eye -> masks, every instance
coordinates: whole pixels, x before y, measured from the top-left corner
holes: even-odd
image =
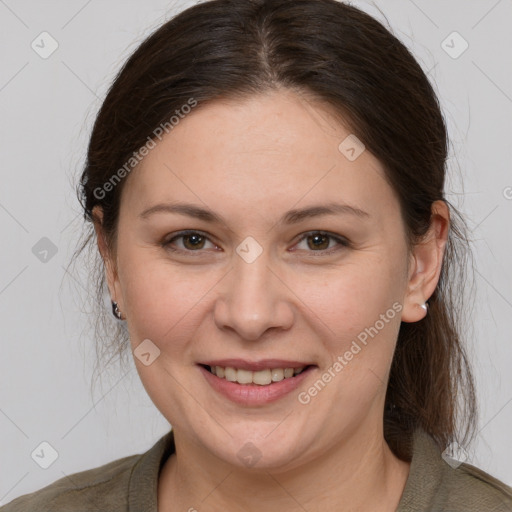
[[[349,247],[350,245],[349,241],[345,238],[321,231],[314,231],[305,234],[299,241],[296,247],[300,249],[304,249],[309,252],[316,252],[329,254],[338,250],[343,247]],[[306,247],[299,248],[301,243],[305,243]],[[334,241],[334,245],[330,243]]]
[[[312,231],[303,235],[292,251],[293,253],[296,249],[326,254],[330,254],[344,247],[350,247],[350,243],[346,238],[321,231]],[[187,230],[178,233],[168,239],[163,241],[162,246],[165,248],[175,252],[195,252],[199,253],[203,250],[208,249],[207,245],[209,242],[214,250],[220,248],[211,241],[205,233],[199,231]],[[306,248],[299,246],[304,243],[306,244]]]
[[[209,242],[213,248],[217,248],[217,246],[211,242],[205,234],[199,231],[187,230],[179,233],[169,239],[164,241],[162,245],[166,248],[172,251],[191,252],[198,252],[206,248],[205,245]],[[178,248],[172,246],[176,241],[181,239]]]

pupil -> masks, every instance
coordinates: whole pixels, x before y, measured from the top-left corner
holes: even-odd
[[[186,235],[184,238],[185,241],[185,245],[189,244],[194,248],[196,248],[201,245],[202,239],[203,238],[201,235],[193,234],[191,235]]]
[[[328,239],[329,238],[324,235],[312,235],[311,237],[313,240],[313,244],[314,248],[324,248],[329,245],[328,244]],[[326,245],[326,241],[327,239],[327,243]]]

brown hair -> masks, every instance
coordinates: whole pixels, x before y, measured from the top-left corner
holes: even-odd
[[[93,222],[92,208],[99,205],[103,211],[103,228],[111,249],[115,248],[116,227],[124,179],[104,193],[104,186],[143,145],[156,138],[153,131],[192,98],[200,105],[222,98],[242,98],[278,88],[286,88],[315,98],[330,106],[383,165],[389,182],[399,198],[409,247],[421,240],[430,225],[432,202],[444,199],[450,207],[452,221],[439,283],[430,299],[428,316],[417,323],[402,323],[389,379],[384,416],[384,431],[387,442],[396,455],[404,459],[410,459],[411,433],[420,426],[443,448],[456,439],[464,443],[474,429],[476,413],[473,379],[461,341],[463,324],[465,269],[470,252],[463,219],[444,196],[445,170],[448,146],[447,130],[435,92],[421,68],[406,47],[378,21],[355,7],[333,0],[210,0],[189,8],[164,24],[142,43],[121,69],[109,91],[94,124],[79,191],[86,219]],[[126,351],[126,332],[112,341],[112,325],[108,341],[102,350],[121,355]],[[103,266],[96,266],[96,283],[101,305],[104,286]],[[91,230],[79,252],[94,239]]]

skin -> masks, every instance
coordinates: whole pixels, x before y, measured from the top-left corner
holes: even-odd
[[[430,296],[438,283],[449,225],[449,210],[444,202],[434,202],[431,228],[424,242],[408,250],[398,199],[385,179],[381,163],[367,150],[351,162],[337,147],[351,132],[331,115],[328,107],[283,89],[237,101],[219,101],[197,107],[150,152],[128,178],[122,193],[117,242],[110,252],[101,228],[101,211],[95,210],[98,245],[105,262],[109,289],[128,324],[133,349],[149,338],[161,352],[149,367],[134,358],[142,383],[155,405],[173,426],[178,451],[166,461],[158,482],[158,510],[233,510],[233,503],[244,510],[393,511],[397,507],[408,476],[409,464],[395,457],[384,440],[382,419],[386,386],[400,322],[417,322],[427,313],[420,307]],[[261,407],[237,405],[210,388],[197,366],[198,362],[226,357],[295,359],[318,365],[298,391]],[[311,387],[364,329],[373,325],[396,302],[403,308],[306,406],[298,401],[297,394]],[[287,210],[332,202],[348,204],[366,211],[368,218],[346,213],[311,217],[289,226],[278,221]],[[161,212],[141,217],[141,213],[155,205],[178,201],[191,203],[219,214],[225,222],[217,224],[175,213]],[[248,235],[254,238],[264,251],[253,263],[247,263],[235,250]],[[184,229],[197,230],[207,238],[198,249],[182,236],[170,244],[183,252],[173,252],[163,244]],[[236,454],[250,440],[262,455],[256,466],[247,467]],[[319,229],[350,240],[348,248],[331,238],[321,239],[321,249],[316,248],[312,235]]]

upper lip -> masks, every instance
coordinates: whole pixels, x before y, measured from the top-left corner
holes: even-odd
[[[298,361],[294,360],[272,359],[267,359],[256,361],[251,361],[235,358],[228,359],[224,359],[205,361],[198,364],[213,366],[228,367],[250,371],[258,371],[268,369],[283,368],[301,368],[312,365],[312,363]]]

